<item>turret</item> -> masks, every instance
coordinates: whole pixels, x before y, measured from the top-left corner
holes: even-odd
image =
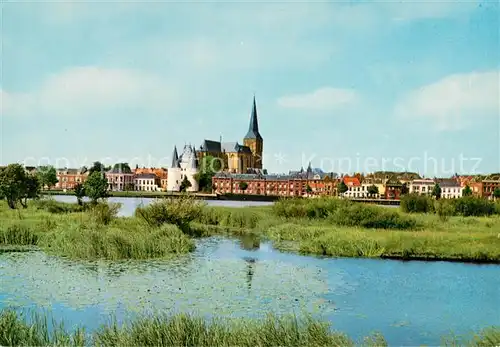
[[[253,158],[252,163],[253,168],[262,169],[263,140],[263,139],[259,132],[258,125],[258,118],[256,104],[255,95],[253,99],[253,104],[248,131],[243,141],[245,146],[249,147],[252,153]]]

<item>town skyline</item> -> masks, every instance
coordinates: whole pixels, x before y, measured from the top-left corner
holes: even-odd
[[[0,166],[19,161],[29,165],[57,164],[58,159],[71,163],[66,167],[79,167],[99,160],[109,165],[127,161],[131,166],[168,167],[173,146],[190,143],[198,147],[204,139],[239,141],[246,134],[253,98],[256,94],[260,130],[264,139],[264,167],[270,172],[279,173],[306,167],[309,161],[326,171],[348,172],[369,171],[365,162],[372,162],[370,170],[395,170],[401,167],[429,176],[445,176],[452,171],[462,174],[500,172],[500,129],[498,103],[498,4],[490,1],[473,1],[465,3],[391,3],[186,4],[158,3],[151,7],[138,4],[56,3],[34,4],[10,2],[3,5],[2,58],[4,68],[1,86],[2,108],[2,145]],[[328,164],[344,159],[352,161],[350,167]],[[461,158],[467,159],[461,171]],[[175,20],[182,15],[186,23]]]

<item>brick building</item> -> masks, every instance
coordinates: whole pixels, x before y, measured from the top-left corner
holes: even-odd
[[[82,184],[84,183],[88,176],[88,174],[85,170],[79,169],[73,169],[63,168],[58,170],[57,168],[56,173],[58,181],[55,186],[55,189],[70,190],[74,189],[75,185],[79,183]]]

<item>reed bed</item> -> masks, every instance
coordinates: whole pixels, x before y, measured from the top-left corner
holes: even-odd
[[[217,319],[207,320],[201,317],[187,314],[144,316],[120,326],[115,319],[91,333],[86,333],[84,328],[78,327],[70,334],[63,325],[52,321],[50,325],[46,315],[34,314],[28,319],[12,310],[2,310],[0,314],[0,345],[5,346],[154,346],[246,346],[250,347],[259,346],[339,346],[387,346],[387,340],[379,333],[374,333],[358,341],[353,340],[343,333],[332,330],[329,324],[309,317],[301,318],[290,316],[279,317],[271,314],[261,319]],[[498,346],[500,342],[500,327],[490,327],[465,338],[443,336],[443,344],[449,346]]]

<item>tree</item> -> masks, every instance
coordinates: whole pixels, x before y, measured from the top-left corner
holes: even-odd
[[[494,188],[496,189],[492,192],[494,193],[492,194],[495,199],[499,199],[500,197],[500,188]]]
[[[437,183],[436,183],[433,188],[431,195],[435,197],[437,200],[441,198],[441,193],[442,191],[440,185]]]
[[[77,199],[78,205],[82,206],[83,204],[83,200],[82,200],[85,195],[85,189],[83,184],[79,183],[77,183],[74,188],[74,192]]]
[[[113,166],[113,170],[114,172],[127,173],[132,173],[132,171],[128,163],[118,163]]]
[[[313,191],[310,185],[308,183],[306,186],[306,192],[308,195],[312,193]]]
[[[103,173],[105,170],[105,166],[101,163],[99,161],[95,161],[92,166],[88,169],[88,172],[89,176],[95,172],[98,172]]]
[[[187,176],[184,176],[184,178],[180,185],[179,191],[180,190],[182,192],[186,192],[188,188],[192,187],[192,185],[190,181],[188,180]]]
[[[37,170],[37,177],[42,189],[46,187],[50,190],[50,188],[54,186],[58,181],[56,170],[53,166],[40,166]]]
[[[401,189],[401,195],[407,195],[409,193],[409,189],[407,183],[403,183]]]
[[[469,185],[466,185],[463,190],[462,194],[464,197],[469,196],[471,196],[473,194],[472,190]]]
[[[24,201],[20,201],[21,205],[25,208],[27,207],[27,199],[37,199],[39,196],[40,188],[41,186],[37,176],[28,174],[27,176],[26,174],[26,183],[25,185],[26,189],[24,195]]]
[[[32,198],[36,198],[38,195],[40,187],[38,180],[35,176],[27,174],[23,166],[19,164],[11,164],[4,168],[0,172],[0,196],[4,197],[7,201],[8,205],[11,209],[15,209],[18,202],[25,208],[27,205],[27,199]]]
[[[372,185],[368,187],[368,192],[369,196],[373,197],[374,196],[378,195],[379,194],[379,190],[377,186],[373,185]]]
[[[337,184],[337,190],[340,195],[341,195],[348,191],[348,187],[347,186],[344,182],[345,181],[341,181],[341,182]]]
[[[244,192],[246,191],[248,187],[248,183],[246,182],[242,182],[244,181],[240,182],[239,183],[239,189],[243,191]]]
[[[205,192],[212,192],[212,179],[214,175],[222,169],[222,163],[221,159],[211,156],[207,156],[202,159],[201,164],[199,168],[199,171],[194,177],[198,183],[199,190]]]
[[[108,196],[107,192],[108,184],[107,180],[102,173],[97,171],[93,171],[88,177],[84,184],[85,195],[91,199],[92,203],[96,204],[99,199],[106,198]]]

